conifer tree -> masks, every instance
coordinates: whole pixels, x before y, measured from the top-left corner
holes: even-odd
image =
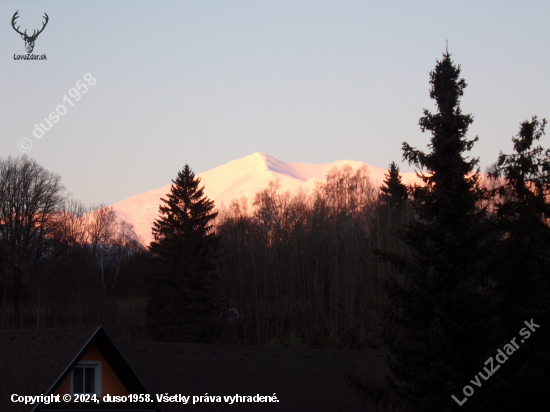
[[[200,187],[200,178],[196,177],[187,164],[179,173],[166,199],[161,199],[164,204],[159,207],[159,218],[154,222],[153,231],[154,239],[149,248],[158,268],[152,279],[151,288],[147,309],[149,327],[155,338],[161,340],[187,342],[214,342],[217,338],[216,316],[217,296],[213,264],[213,257],[216,252],[219,239],[213,231],[212,222],[218,213],[213,212],[214,204],[204,194],[204,186]]]
[[[485,290],[484,265],[484,212],[477,207],[483,195],[478,183],[477,159],[470,159],[464,155],[478,139],[466,140],[466,131],[473,120],[472,116],[462,113],[459,102],[467,83],[460,76],[460,67],[455,65],[448,51],[430,74],[430,97],[436,101],[437,112],[432,114],[426,109],[419,123],[423,132],[431,132],[430,152],[425,153],[403,143],[404,158],[422,170],[419,175],[426,185],[415,187],[411,198],[413,214],[403,238],[411,253],[410,257],[393,258],[393,262],[402,272],[402,280],[390,282],[388,286],[393,302],[390,319],[399,328],[399,332],[387,338],[392,376],[390,387],[411,411],[447,411],[457,407],[451,395],[463,400],[462,390],[487,359],[494,327],[490,317],[491,307],[481,292]],[[476,392],[475,396],[467,401],[462,410],[483,410],[484,394]]]
[[[374,250],[376,255],[386,261],[390,255],[398,253],[404,254],[404,245],[399,235],[408,221],[409,217],[408,190],[407,186],[403,184],[399,172],[399,168],[394,161],[390,165],[380,190],[378,205],[375,212],[375,221],[373,226],[374,244]]]
[[[550,402],[550,351],[548,347],[550,340],[550,230],[549,222],[550,210],[550,149],[543,149],[540,145],[532,147],[544,133],[546,120],[539,121],[534,116],[531,121],[522,122],[519,134],[513,140],[515,153],[511,155],[500,154],[495,170],[490,174],[495,178],[504,177],[505,183],[497,188],[496,225],[498,243],[495,247],[495,276],[501,339],[508,340],[517,335],[524,322],[533,319],[534,324],[540,325],[529,339],[522,343],[520,349],[503,365],[495,390],[499,395],[493,405],[500,411],[515,411],[527,407],[531,411],[546,411]]]
[[[400,207],[405,203],[408,197],[408,193],[406,185],[403,184],[399,171],[400,171],[398,166],[395,162],[391,162],[380,190],[382,191],[381,199],[384,203],[389,204],[394,207]]]
[[[393,161],[389,167],[380,190],[378,205],[375,211],[375,219],[373,223],[372,237],[372,241],[374,255],[378,258],[378,276],[384,283],[391,279],[396,279],[400,276],[399,271],[389,263],[394,259],[400,259],[408,254],[408,249],[402,239],[402,233],[408,222],[410,214],[410,209],[408,189],[402,181],[397,164]]]

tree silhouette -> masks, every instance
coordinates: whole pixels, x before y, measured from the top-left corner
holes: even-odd
[[[412,194],[412,217],[402,238],[412,253],[409,257],[393,257],[393,261],[402,273],[402,279],[388,282],[389,291],[394,303],[390,317],[391,321],[398,326],[399,332],[388,338],[392,376],[390,387],[413,411],[448,411],[455,402],[450,396],[454,395],[463,400],[462,389],[476,373],[487,357],[488,343],[494,330],[490,315],[491,305],[484,297],[481,291],[485,290],[484,265],[484,212],[477,207],[483,195],[478,183],[477,159],[469,159],[463,154],[470,150],[477,139],[467,140],[465,136],[473,117],[462,113],[459,105],[466,83],[460,76],[460,67],[454,65],[448,52],[430,74],[430,97],[435,100],[438,111],[433,114],[426,110],[419,123],[423,132],[431,131],[430,152],[425,153],[403,143],[404,158],[422,170],[419,175],[426,185],[416,186]],[[483,395],[477,393],[468,407],[483,401]]]
[[[31,288],[36,280],[39,264],[48,252],[47,244],[55,214],[63,202],[63,187],[60,176],[45,169],[36,162],[26,156],[19,158],[0,159],[0,311],[0,327],[24,327],[24,308],[29,305]]]
[[[505,340],[517,335],[524,322],[531,320],[542,327],[536,332],[506,364],[501,373],[498,388],[499,395],[494,405],[500,411],[517,410],[529,399],[530,411],[546,410],[550,400],[550,380],[547,372],[550,367],[548,345],[550,338],[550,310],[550,228],[548,218],[550,214],[550,150],[534,145],[544,133],[546,120],[539,121],[534,116],[531,121],[522,122],[519,134],[513,140],[515,153],[511,155],[500,154],[496,167],[492,174],[494,178],[504,177],[506,182],[496,189],[497,198],[495,223],[497,238],[494,256],[496,287],[501,338]]]
[[[153,232],[154,240],[149,247],[158,268],[152,279],[150,295],[147,310],[149,327],[156,339],[162,340],[186,342],[211,342],[217,340],[216,313],[216,286],[214,278],[213,256],[216,251],[219,239],[213,231],[212,221],[218,213],[212,211],[214,207],[213,202],[204,196],[204,187],[199,187],[200,178],[196,177],[187,164],[173,182],[170,193],[159,208],[159,217],[154,223]]]
[[[402,206],[408,198],[408,193],[406,185],[403,184],[399,172],[399,168],[395,162],[392,162],[389,167],[382,185],[380,189],[381,191],[381,200],[392,207],[397,208]]]

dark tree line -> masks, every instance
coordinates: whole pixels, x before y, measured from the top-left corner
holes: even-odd
[[[89,207],[69,198],[65,192],[59,175],[48,171],[30,158],[25,157],[0,159],[0,328],[56,327],[92,325],[120,320],[114,299],[125,297],[130,301],[136,296],[144,298],[145,272],[134,268],[144,250],[129,224],[116,221],[112,208],[99,205]]]
[[[224,317],[224,332],[227,339],[234,342],[252,344],[302,344],[320,347],[363,347],[367,342],[374,343],[379,339],[376,310],[381,294],[374,275],[375,262],[369,250],[370,227],[375,215],[377,204],[376,191],[369,178],[366,167],[354,172],[350,167],[329,172],[326,183],[320,185],[310,194],[301,193],[293,196],[280,191],[276,182],[256,195],[249,211],[246,200],[234,201],[228,209],[222,211],[216,223],[222,242],[220,265],[223,292],[227,299]]]

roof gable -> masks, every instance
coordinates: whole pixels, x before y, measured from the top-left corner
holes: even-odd
[[[35,409],[37,405],[28,405],[11,402],[11,395],[33,396],[54,393],[71,372],[74,367],[94,345],[115,373],[118,378],[130,393],[148,393],[144,386],[102,327],[87,328],[43,329],[0,331],[0,383],[0,410],[23,411],[30,411]]]
[[[70,364],[98,329],[98,327],[92,328],[42,329],[8,330],[0,331],[0,383],[0,410],[24,411],[29,410],[29,406],[12,403],[10,397],[13,393],[25,396],[34,396],[47,393],[51,386]]]

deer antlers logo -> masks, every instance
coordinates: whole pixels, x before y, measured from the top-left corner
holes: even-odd
[[[34,30],[32,35],[30,36],[27,35],[27,29],[24,33],[18,30],[20,26],[15,27],[16,20],[19,16],[18,15],[18,11],[16,11],[12,19],[12,26],[17,33],[19,33],[25,42],[25,46],[28,53],[32,53],[36,39],[40,33],[44,30],[49,20],[48,14],[44,13],[45,23],[44,21],[43,26],[38,32]]]

